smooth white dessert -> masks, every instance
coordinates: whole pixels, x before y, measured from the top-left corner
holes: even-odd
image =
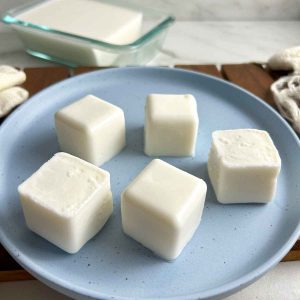
[[[119,107],[91,95],[89,95],[81,99],[62,109],[55,114],[55,122],[57,135],[61,150],[69,153],[83,159],[96,165],[100,165],[109,160],[121,151],[125,145],[125,120],[123,111]]]
[[[115,44],[124,44],[131,43],[139,37],[141,30],[143,13],[120,6],[93,0],[64,0],[51,0],[43,3],[29,10],[18,15],[18,19],[35,24],[46,26],[50,28],[65,32]]]
[[[110,189],[110,178],[109,173],[86,162],[80,159],[65,153],[57,153],[37,171],[18,187],[21,201],[27,225],[32,231],[38,234],[62,249],[70,253],[75,253],[102,228],[111,214],[113,209],[112,195]]]
[[[212,144],[209,155],[208,164],[208,172],[218,201],[222,203],[265,203],[271,201],[276,191],[277,179],[281,166],[281,160],[278,152],[269,134],[265,131],[253,129],[238,129],[234,130],[215,131],[212,135]]]
[[[81,37],[84,37],[117,45],[129,44],[138,39],[141,35],[143,23],[143,14],[141,10],[129,9],[122,5],[122,3],[114,5],[113,1],[81,0],[52,0],[50,1],[45,1],[17,15],[16,18],[26,22],[44,26]],[[76,38],[69,37],[59,34],[47,34],[44,32],[20,26],[13,26],[26,48],[32,50],[36,55],[43,54],[71,65],[99,66],[120,65],[124,64],[124,60],[132,60],[131,56],[135,56],[137,51],[136,49],[129,53],[124,53],[118,50],[114,51],[95,43]]]
[[[194,156],[196,144],[199,120],[197,110],[197,104],[195,98],[190,94],[182,95],[152,94],[148,96],[145,109],[145,130],[144,134],[145,146],[144,150],[147,155],[152,156]]]
[[[0,68],[0,91],[13,87],[13,86],[22,84],[26,79],[26,73],[21,70],[17,70],[16,68],[6,65],[1,65]]]
[[[206,194],[207,187],[204,181],[165,162],[155,158],[129,185],[122,194],[121,199],[121,209],[123,229],[125,233],[151,250],[161,257],[167,260],[172,260],[176,258],[191,239],[200,222]]]

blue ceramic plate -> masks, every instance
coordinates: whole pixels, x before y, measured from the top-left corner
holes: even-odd
[[[88,296],[103,299],[204,299],[224,296],[239,290],[255,280],[277,263],[290,249],[300,233],[300,154],[299,140],[287,124],[273,109],[251,94],[224,81],[205,75],[181,70],[161,68],[124,68],[93,72],[63,81],[40,92],[14,112],[0,128],[0,241],[21,265],[39,279],[55,289],[73,297]],[[127,146],[124,151],[103,166],[111,175],[112,190],[114,195],[114,213],[102,231],[84,246],[80,252],[74,255],[67,254],[27,229],[18,197],[17,186],[59,150],[54,127],[53,114],[61,108],[87,94],[93,94],[121,107],[125,112],[127,131]],[[161,260],[139,244],[122,233],[120,214],[120,193],[151,159],[143,154],[143,131],[145,98],[150,93],[192,93],[197,99],[200,124],[195,158],[163,158],[168,162],[205,180],[209,185],[202,221],[192,240],[186,247],[178,259],[172,263]],[[222,205],[217,202],[208,178],[206,164],[213,130],[234,128],[255,128],[267,130],[271,135],[282,157],[282,170],[279,177],[277,194],[272,203],[265,205]]]

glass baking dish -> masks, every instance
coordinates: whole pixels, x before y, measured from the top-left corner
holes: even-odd
[[[171,24],[175,21],[174,17],[158,11],[154,9],[145,8],[127,1],[117,0],[97,0],[97,1],[111,4],[139,11],[143,14],[142,32],[139,38],[129,44],[121,45],[113,44],[98,40],[53,29],[39,24],[35,24],[18,19],[18,15],[33,8],[47,1],[38,0],[8,11],[2,17],[3,22],[12,26],[22,41],[27,52],[34,56],[72,67],[81,66],[106,66],[141,65],[146,63],[152,59],[158,53],[161,48],[166,35],[167,30]]]

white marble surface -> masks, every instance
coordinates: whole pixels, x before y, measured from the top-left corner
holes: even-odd
[[[262,20],[300,20],[300,0],[188,0],[184,2],[180,0],[126,0],[128,1],[149,7],[152,7],[170,13],[180,20]],[[28,2],[28,0],[0,0],[0,13]]]
[[[153,65],[172,65],[176,63],[183,63],[188,64],[197,63],[201,64],[210,63],[214,64],[229,63],[235,63],[251,61],[265,62],[273,53],[283,48],[294,46],[300,43],[300,21],[244,22],[213,22],[184,21],[177,22],[171,27],[164,46],[164,52],[154,59],[150,64]],[[31,66],[46,66],[50,64],[43,61],[32,57],[26,54],[23,50],[22,45],[15,33],[9,28],[0,24],[0,44],[0,64],[6,63],[22,67]]]
[[[207,22],[195,22],[178,22],[171,28],[165,44],[165,49],[169,54],[173,54],[173,57],[165,57],[161,56],[155,61],[160,64],[189,63],[210,63],[214,64],[229,63],[237,63],[249,61],[265,62],[272,54],[280,49],[290,47],[300,43],[300,21],[284,21],[280,22],[276,21],[268,22]]]
[[[292,21],[288,22],[179,22],[171,29],[165,44],[164,53],[151,62],[152,65],[172,65],[178,63],[219,63],[234,63],[254,61],[266,61],[270,55],[279,49],[296,45],[300,43],[300,22]],[[293,262],[289,263],[281,263],[274,269],[251,286],[228,298],[227,300],[237,300],[241,299],[248,300],[256,299],[267,300],[296,300],[300,299],[300,262]],[[0,283],[0,299],[11,300],[22,299],[26,300],[45,299],[57,300],[68,299],[36,281]],[[22,51],[22,46],[15,34],[1,26],[0,31],[0,64],[12,64],[20,67],[31,66],[49,66],[49,63],[31,57]]]
[[[181,0],[142,0],[143,5],[150,7],[155,5],[156,8],[172,14],[181,20],[231,20],[265,20],[300,20],[300,0],[187,0],[183,6]],[[132,2],[141,3],[141,0],[131,0]]]

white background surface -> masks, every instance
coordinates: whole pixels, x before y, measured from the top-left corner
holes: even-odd
[[[149,7],[155,8],[172,14],[180,20],[208,20],[212,21],[217,20],[246,20],[250,21],[257,20],[300,20],[300,0],[188,0],[184,1],[180,0],[126,0],[128,1]],[[9,9],[29,2],[29,0],[0,0],[0,13],[1,13]]]
[[[144,3],[156,3],[158,7],[171,11],[182,19],[197,19],[212,20],[207,22],[183,21],[178,22],[171,28],[164,47],[165,51],[152,61],[150,65],[173,65],[177,63],[200,64],[208,64],[237,63],[253,61],[264,62],[275,52],[280,49],[300,44],[300,20],[300,0],[213,0],[191,0],[188,5],[178,5],[180,1],[172,0],[144,0]],[[227,299],[234,300],[242,299],[247,300],[257,299],[270,300],[295,300],[300,299],[300,262],[281,263],[257,282],[240,292]],[[14,33],[0,25],[0,64],[11,64],[19,67],[40,66],[50,66],[51,64],[28,56],[22,49],[22,45]],[[50,299],[59,300],[68,298],[55,292],[37,281],[0,283],[0,299],[7,300],[23,299],[27,300],[44,299]],[[26,0],[0,0],[0,11],[14,6],[19,3],[24,3]],[[241,19],[246,20],[276,19],[270,22],[249,21],[237,22],[216,22],[216,20]],[[289,21],[280,22],[275,20],[284,19]],[[216,10],[221,4],[223,8]]]
[[[245,21],[233,22],[207,21],[203,22],[197,21],[178,21],[170,29],[164,47],[164,53],[155,58],[151,63],[153,65],[172,65],[177,63],[196,64],[203,64],[240,63],[253,61],[260,62],[266,62],[269,57],[278,50],[300,44],[300,21],[273,21],[265,22],[259,21],[253,22]],[[21,67],[32,66],[49,66],[50,64],[39,59],[34,58],[26,54],[18,37],[4,25],[0,24],[0,64],[9,64]]]

